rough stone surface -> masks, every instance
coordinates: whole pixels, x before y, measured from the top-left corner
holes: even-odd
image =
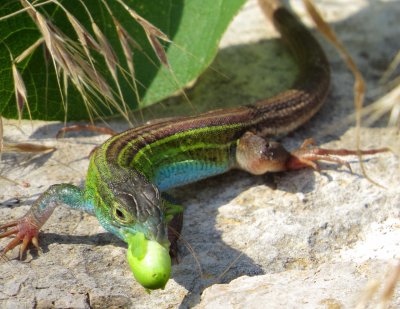
[[[368,281],[384,278],[392,262],[399,257],[399,216],[400,172],[398,156],[392,154],[382,154],[368,158],[365,162],[369,175],[388,189],[376,187],[363,177],[355,158],[350,158],[354,174],[323,164],[324,171],[320,174],[309,170],[256,177],[237,171],[182,188],[173,192],[186,208],[179,264],[173,267],[172,278],[164,290],[148,294],[134,280],[125,259],[126,245],[104,231],[93,217],[65,208],[57,209],[44,227],[40,239],[43,252],[39,254],[32,248],[23,261],[17,260],[17,249],[8,255],[9,261],[0,264],[0,308],[184,308],[196,306],[200,308],[235,308],[264,306],[275,307],[343,308],[356,306]],[[254,1],[249,1],[235,21],[222,43],[222,48],[213,65],[188,93],[193,104],[206,109],[223,103],[236,104],[249,103],[284,89],[293,81],[296,70],[286,51],[274,37],[273,27],[265,22]],[[0,175],[30,186],[16,185],[0,179],[0,221],[5,222],[21,216],[28,210],[34,199],[51,184],[65,182],[83,186],[90,150],[107,137],[81,133],[59,140],[53,139],[61,123],[25,122],[18,129],[15,121],[5,121],[5,135],[7,143],[27,141],[57,146],[57,151],[47,155],[3,154],[0,164]],[[344,1],[315,1],[354,57],[366,79],[369,90],[366,97],[369,103],[379,94],[378,81],[394,55],[400,49],[398,21],[400,9],[397,1]],[[283,140],[290,149],[298,146],[306,137],[314,136],[325,147],[354,148],[356,134],[351,124],[342,120],[352,112],[352,77],[333,48],[322,41],[332,65],[332,91],[326,105],[310,123]],[[400,146],[398,132],[385,127],[383,122],[361,131],[364,148],[390,146],[399,154]],[[175,113],[183,107],[173,107],[174,98],[153,109],[152,114]],[[296,12],[309,24],[299,2],[293,1]],[[192,254],[184,245],[189,242],[201,267],[201,273]],[[393,308],[400,306],[398,288],[393,298]],[[113,121],[112,127],[120,131],[126,126],[121,122]],[[4,246],[8,240],[0,240],[0,246]]]
[[[268,305],[268,308],[352,308],[361,299],[362,293],[365,283],[365,276],[367,272],[378,275],[374,267],[379,269],[387,267],[384,263],[370,263],[366,265],[359,265],[352,263],[327,263],[315,268],[303,270],[288,270],[283,272],[252,277],[248,277],[244,276],[234,280],[230,284],[222,285],[214,285],[205,290],[202,297],[202,303],[195,308],[210,308],[214,309],[223,308],[260,308],[261,305]],[[347,280],[351,276],[352,280]],[[361,267],[365,268],[360,270]]]

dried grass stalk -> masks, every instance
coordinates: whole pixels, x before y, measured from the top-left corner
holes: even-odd
[[[97,43],[87,30],[67,11],[55,0],[52,1],[65,10],[66,14],[78,37],[80,44],[73,41],[58,29],[51,21],[47,19],[39,12],[26,0],[21,0],[21,2],[26,8],[42,35],[44,43],[53,62],[55,69],[60,90],[65,89],[61,92],[65,113],[67,110],[67,104],[63,97],[67,95],[68,81],[71,81],[82,97],[89,115],[91,119],[96,113],[94,103],[91,97],[96,98],[102,97],[128,120],[127,110],[126,106],[123,111],[115,97],[112,89],[108,84],[105,78],[95,69],[89,49],[89,46],[97,51],[105,50],[110,45],[106,43],[105,37],[100,34],[101,31],[95,26],[97,37],[102,39],[101,44]],[[115,64],[117,60],[116,56],[112,52],[109,47],[105,52],[107,65],[114,79],[116,79],[116,71]],[[63,77],[64,82],[62,88],[60,78]]]
[[[39,39],[16,58],[13,68],[13,74],[19,118],[21,118],[23,106],[28,106],[26,87],[15,65],[33,53],[39,45],[44,45],[46,69],[48,65],[48,59],[51,59],[55,72],[62,103],[66,114],[68,110],[68,89],[69,81],[77,89],[82,98],[90,118],[98,114],[95,104],[102,104],[110,109],[114,108],[130,123],[128,112],[128,105],[124,99],[119,79],[124,78],[131,86],[136,96],[137,101],[140,106],[140,98],[137,85],[138,82],[135,77],[134,56],[134,49],[143,50],[139,44],[132,38],[113,14],[106,1],[102,0],[113,21],[126,63],[126,69],[119,64],[119,60],[113,48],[104,34],[91,15],[83,0],[79,0],[86,11],[91,23],[93,35],[83,26],[81,22],[64,7],[59,0],[49,0],[40,2],[25,0],[19,0],[24,8],[13,14],[2,17],[1,21],[24,12],[30,15],[41,35]],[[160,41],[171,42],[168,36],[155,26],[143,18],[122,0],[116,0],[143,29],[160,63],[168,69],[176,80],[170,67],[164,46]],[[38,10],[38,6],[53,3],[63,10],[77,37],[74,41],[53,24],[51,20]],[[111,86],[95,66],[95,61],[92,55],[93,51],[102,55],[110,75],[115,83],[115,87]],[[153,62],[147,54],[148,59]]]
[[[1,155],[3,148],[4,139],[3,138],[3,126],[2,117],[0,114],[0,161],[1,159]]]
[[[354,95],[354,99],[356,127],[356,146],[358,159],[363,176],[369,181],[377,186],[384,187],[374,180],[368,175],[362,159],[361,148],[361,115],[364,101],[366,85],[362,75],[357,66],[343,44],[340,41],[333,30],[324,20],[321,15],[310,0],[303,0],[303,1],[308,13],[316,24],[319,31],[326,37],[337,50],[354,76],[355,80],[353,89]]]

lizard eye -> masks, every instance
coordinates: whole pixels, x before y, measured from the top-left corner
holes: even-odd
[[[120,223],[125,224],[131,223],[133,220],[132,216],[128,214],[125,210],[117,206],[116,205],[113,209],[113,215],[116,220]]]

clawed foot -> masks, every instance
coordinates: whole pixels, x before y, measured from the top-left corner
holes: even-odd
[[[311,168],[315,170],[320,170],[319,166],[317,161],[323,161],[332,162],[337,164],[348,168],[350,172],[352,172],[351,168],[348,162],[340,158],[341,156],[356,155],[370,155],[389,151],[389,148],[383,148],[368,150],[359,150],[361,151],[342,149],[327,149],[316,147],[315,144],[316,144],[314,140],[310,138],[305,140],[301,146],[301,147],[292,152],[286,164],[287,170],[295,170],[305,168]]]
[[[8,236],[15,235],[13,240],[8,243],[0,252],[0,258],[5,256],[6,253],[11,250],[22,242],[22,243],[19,249],[19,258],[21,259],[30,242],[39,250],[38,235],[39,229],[37,226],[29,216],[25,216],[19,219],[0,226],[0,239]]]

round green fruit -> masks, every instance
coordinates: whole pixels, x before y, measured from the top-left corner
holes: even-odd
[[[144,288],[153,290],[154,289],[163,289],[170,278],[171,266],[171,261],[169,253],[169,250],[157,242],[145,239],[143,234],[139,233],[138,235],[128,237],[128,246],[127,259],[135,278]]]

